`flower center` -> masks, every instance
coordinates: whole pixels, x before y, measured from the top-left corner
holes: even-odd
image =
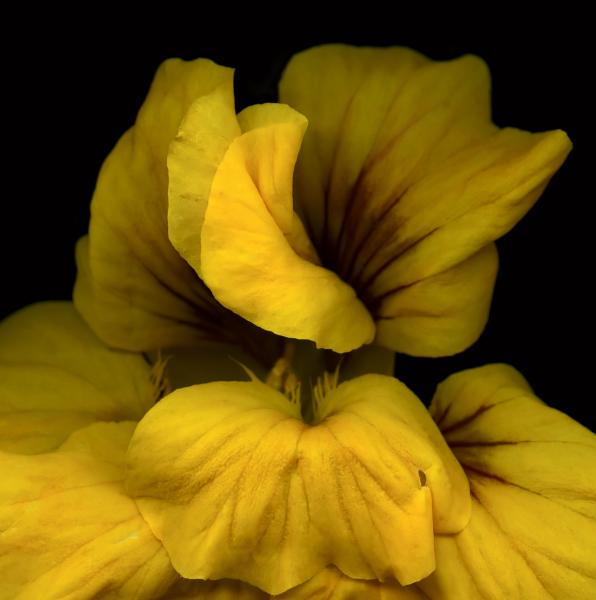
[[[330,364],[324,364],[330,357],[322,350],[313,350],[312,344],[294,340],[285,340],[282,354],[276,361],[265,379],[265,383],[285,395],[291,403],[300,405],[302,420],[309,425],[314,425],[320,422],[320,408],[326,395],[337,387],[339,380],[339,369],[340,363],[334,360],[335,367],[333,371],[328,371]],[[304,381],[311,385],[303,385],[303,381]]]

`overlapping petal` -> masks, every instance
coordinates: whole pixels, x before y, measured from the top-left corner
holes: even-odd
[[[535,397],[525,380],[513,368],[503,365],[493,365],[452,375],[440,386],[431,406],[431,411],[447,441],[468,475],[472,497],[472,515],[469,525],[457,536],[437,536],[437,570],[419,586],[432,598],[450,599],[471,598],[501,599],[592,598],[596,593],[596,435],[563,414],[548,407]]]
[[[0,597],[14,599],[39,598],[126,598],[152,599],[160,596],[177,578],[164,549],[155,538],[139,513],[135,504],[125,493],[123,488],[124,466],[123,461],[134,423],[98,423],[76,431],[56,452],[34,456],[0,453],[0,573]]]
[[[28,306],[0,323],[0,450],[32,454],[57,448],[73,431],[97,421],[114,421],[139,420],[155,402],[155,389],[150,368],[141,356],[108,349],[101,343],[68,302],[49,302]]]
[[[328,567],[306,582],[280,594],[271,595],[245,583],[225,580],[200,582],[189,580],[179,580],[164,597],[167,600],[329,600],[425,600],[429,598],[416,586],[402,586],[395,581],[383,583],[373,580],[358,580],[345,576],[336,568]]]
[[[89,239],[78,244],[79,274],[75,302],[103,340],[134,351],[195,344],[207,340],[229,341],[225,310],[211,297],[253,324],[283,336],[311,340],[321,347],[345,353],[375,339],[393,350],[431,356],[458,352],[476,340],[486,322],[497,264],[492,242],[511,228],[532,205],[570,148],[564,133],[531,134],[511,129],[500,130],[490,123],[488,74],[482,62],[472,57],[438,64],[403,48],[375,49],[323,46],[294,56],[281,82],[281,98],[312,122],[293,173],[307,121],[286,105],[262,105],[234,114],[231,71],[204,60],[166,62],[160,69],[134,128],[124,136],[102,169],[94,199]]]
[[[127,487],[156,536],[163,542],[177,571],[186,578],[238,578],[275,595],[302,583],[332,564],[352,578],[386,580],[394,578],[405,584],[418,580],[434,570],[433,531],[457,532],[467,524],[470,502],[466,479],[421,403],[401,383],[389,377],[369,375],[342,384],[327,394],[316,410],[319,423],[309,426],[301,420],[299,407],[271,388],[259,382],[214,383],[177,390],[165,398],[140,422],[130,445]]]
[[[171,176],[169,221],[171,239],[222,304],[256,325],[287,337],[312,340],[320,347],[346,352],[373,340],[374,327],[368,313],[351,288],[334,273],[322,267],[299,218],[294,212],[292,199],[293,169],[307,122],[302,116],[286,106],[273,104],[250,107],[235,117],[232,106],[216,91],[211,96],[196,102],[185,119],[170,153],[168,163]],[[217,128],[208,125],[215,114],[223,125]]]
[[[75,302],[95,333],[111,345],[134,351],[179,347],[171,372],[178,386],[234,376],[223,356],[243,346],[263,374],[280,354],[279,341],[267,332],[307,341],[287,343],[299,365],[282,375],[306,380],[339,357],[315,352],[314,347],[346,352],[361,348],[344,362],[346,382],[314,386],[312,407],[301,412],[298,387],[284,395],[259,381],[207,383],[179,389],[154,404],[167,387],[141,356],[105,348],[68,303],[49,303],[24,309],[0,325],[0,573],[0,596],[8,598],[154,598],[339,599],[596,598],[596,438],[591,432],[540,402],[517,371],[498,364],[458,374],[440,385],[429,414],[405,386],[389,376],[361,374],[362,370],[386,372],[392,361],[386,349],[428,356],[457,353],[475,341],[486,323],[498,262],[494,241],[509,230],[533,204],[570,149],[564,132],[536,134],[495,127],[490,121],[489,80],[485,65],[473,56],[438,64],[406,48],[352,48],[334,45],[309,50],[292,58],[281,83],[281,104],[259,105],[235,115],[231,71],[208,61],[167,61],[159,70],[134,127],[124,135],[102,168],[93,201],[90,234],[78,244]],[[276,368],[291,369],[285,351]],[[362,346],[373,340],[384,349]]]
[[[224,321],[225,313],[183,258],[178,254],[169,241],[167,227],[168,177],[166,161],[168,149],[186,112],[195,100],[217,89],[233,107],[232,70],[203,59],[188,62],[172,59],[163,63],[157,72],[147,98],[139,113],[135,124],[120,140],[102,167],[92,202],[89,236],[81,240],[77,248],[78,274],[74,296],[76,306],[93,329],[107,344],[134,351],[144,351],[167,347],[194,345],[208,340],[229,341]]]
[[[489,76],[483,61],[471,56],[438,64],[405,48],[362,48],[334,45],[313,48],[292,57],[280,84],[280,99],[306,115],[310,123],[296,167],[296,204],[325,266],[333,269],[354,288],[377,322],[377,342],[399,351],[419,355],[434,356],[462,351],[478,337],[486,321],[497,263],[490,244],[509,230],[528,211],[569,151],[570,143],[563,131],[533,134],[513,129],[499,129],[490,122]],[[416,309],[412,296],[425,297]]]
[[[321,572],[307,582],[280,595],[270,597],[276,600],[357,600],[361,599],[372,600],[426,600],[424,593],[415,586],[402,586],[395,581],[382,583],[374,580],[358,580],[347,577],[335,568],[330,567]]]

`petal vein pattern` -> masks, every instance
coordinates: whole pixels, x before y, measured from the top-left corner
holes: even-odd
[[[318,411],[318,423],[308,427],[301,419],[298,406],[259,381],[212,383],[178,390],[164,399],[142,419],[129,448],[127,487],[156,536],[162,541],[176,569],[183,577],[194,579],[238,578],[275,595],[303,583],[332,563],[348,577],[412,583],[428,575],[434,569],[433,532],[459,532],[468,522],[470,499],[466,479],[420,402],[403,385],[390,377],[369,375],[342,384],[324,397]]]
[[[171,58],[160,67],[134,126],[121,139],[102,167],[92,202],[89,235],[81,240],[77,248],[78,275],[73,298],[78,309],[100,338],[111,345],[134,351],[144,351],[167,347],[193,345],[206,341],[229,341],[224,322],[225,311],[214,301],[211,294],[169,242],[167,231],[168,176],[166,162],[168,147],[175,136],[183,116],[196,99],[217,89],[233,107],[232,71],[204,59],[187,62]]]
[[[512,228],[534,203],[571,148],[563,131],[534,134],[512,129],[500,130],[490,122],[489,74],[483,62],[472,55],[438,64],[406,48],[361,48],[333,45],[308,49],[292,58],[280,82],[280,99],[305,115],[310,120],[295,172],[296,210],[303,218],[323,264],[352,286],[376,322],[376,342],[393,350],[421,356],[438,356],[462,351],[477,339],[486,323],[497,267],[497,257],[492,242]]]
[[[535,397],[527,383],[516,370],[505,365],[492,365],[454,374],[440,385],[431,406],[431,412],[469,478],[472,497],[472,514],[469,525],[459,534],[452,536],[439,535],[436,539],[437,570],[419,586],[432,598],[485,598],[492,599],[591,598],[596,593],[596,436],[563,414],[548,407]]]
[[[99,597],[113,600],[130,598],[147,599],[159,598],[178,578],[171,566],[167,554],[148,528],[131,499],[126,496],[122,483],[124,472],[123,460],[134,422],[97,423],[77,431],[55,452],[34,456],[0,453],[0,470],[4,474],[0,486],[0,597],[22,600],[31,598],[66,599],[70,600]]]

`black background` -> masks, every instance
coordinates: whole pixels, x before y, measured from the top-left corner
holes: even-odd
[[[228,27],[229,18],[180,14],[148,27],[139,22],[123,24],[115,14],[107,26],[92,14],[72,25],[60,17],[46,24],[39,14],[35,28],[14,22],[18,34],[4,53],[3,70],[4,137],[3,199],[0,226],[1,317],[33,301],[69,298],[75,274],[73,252],[75,240],[85,232],[89,216],[89,203],[99,166],[120,135],[132,124],[158,64],[167,57],[207,57],[237,69],[236,83],[238,107],[275,99],[275,83],[290,54],[312,45],[328,42],[410,46],[436,59],[453,58],[465,53],[479,54],[489,65],[493,80],[493,114],[495,123],[536,131],[560,128],[567,131],[576,147],[535,208],[514,230],[499,242],[501,265],[489,325],[479,342],[460,356],[434,360],[397,356],[397,374],[428,402],[436,383],[453,371],[496,361],[509,362],[522,371],[541,398],[593,429],[594,309],[591,292],[594,188],[588,178],[594,172],[591,128],[594,109],[588,86],[593,75],[588,33],[582,31],[582,15],[567,20],[556,14],[548,22],[519,24],[512,15],[496,25],[489,16],[476,16],[475,25],[446,26],[436,14],[431,28],[428,20],[387,23],[383,15],[314,28],[312,21],[293,25],[301,32],[292,32],[290,16],[279,14],[277,27],[242,24],[243,15],[235,15],[236,29]]]

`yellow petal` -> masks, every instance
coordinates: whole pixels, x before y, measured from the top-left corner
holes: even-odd
[[[168,194],[168,230],[170,241],[197,273],[201,274],[200,260],[201,254],[201,244],[200,237],[213,177],[229,145],[241,132],[235,113],[233,92],[228,80],[210,93],[196,100],[191,106],[185,116],[174,140],[170,146],[167,161],[169,181]]]
[[[494,133],[489,137],[456,153],[409,189],[402,197],[392,214],[393,222],[399,221],[399,231],[375,256],[367,265],[363,278],[370,292],[376,296],[398,286],[406,285],[450,268],[509,231],[539,197],[549,179],[562,163],[570,149],[570,142],[562,131],[534,134],[512,129],[503,129]]]
[[[391,349],[413,354],[435,356],[460,351],[475,341],[487,318],[496,264],[486,247],[513,227],[536,200],[571,148],[569,140],[562,131],[534,134],[512,129],[500,130],[490,122],[489,74],[483,62],[472,55],[439,64],[405,48],[360,48],[332,45],[310,49],[292,58],[280,83],[280,98],[304,114],[310,123],[296,168],[296,206],[313,235],[313,241],[325,265],[333,265],[336,272],[351,285],[378,321],[377,341]],[[477,264],[486,261],[486,275],[466,261]],[[421,305],[414,308],[418,296],[423,297]]]
[[[534,396],[525,380],[513,368],[502,365],[493,365],[455,374],[439,386],[431,410],[449,444],[469,476],[473,503],[472,518],[467,528],[457,536],[439,536],[437,540],[437,570],[419,586],[433,598],[453,598],[480,597],[493,599],[593,598],[596,594],[596,435],[563,414],[548,407]]]
[[[283,593],[271,595],[245,583],[230,580],[204,581],[179,580],[163,598],[167,600],[307,600],[423,600],[427,598],[416,586],[402,586],[396,582],[383,583],[372,580],[358,580],[347,577],[335,568],[328,567],[306,582]]]
[[[56,452],[35,456],[24,456],[0,453],[0,573],[0,597],[13,599],[58,598],[152,599],[159,596],[176,577],[165,552],[140,515],[133,501],[125,495],[122,485],[124,470],[123,461],[134,423],[127,422],[116,424],[95,424],[77,432]]]
[[[413,72],[428,62],[422,55],[404,48],[373,49],[334,45],[326,45],[309,49],[294,56],[287,66],[280,83],[280,99],[305,115],[310,124],[296,168],[296,187],[297,199],[313,232],[318,246],[332,246],[340,231],[343,214],[349,201],[348,194],[358,177],[359,172],[371,149],[393,99]],[[393,164],[391,170],[404,168],[398,164]]]
[[[390,582],[382,583],[377,581],[352,579],[344,575],[335,568],[327,568],[305,583],[282,594],[271,597],[277,600],[356,600],[360,599],[373,600],[423,600],[427,598],[421,591],[414,586],[402,586],[396,582]]]
[[[167,228],[168,177],[166,163],[167,151],[184,115],[194,101],[213,90],[227,89],[228,97],[232,95],[232,71],[203,59],[190,62],[173,59],[165,62],[159,69],[135,124],[120,140],[102,167],[92,202],[89,238],[80,242],[77,251],[78,276],[74,296],[76,306],[100,338],[109,344],[129,350],[142,351],[174,346],[191,345],[198,342],[222,337],[221,310],[190,267],[170,244]]]
[[[161,597],[164,600],[269,600],[270,596],[254,587],[242,582],[229,580],[207,581],[201,581],[185,580],[181,578]]]
[[[185,578],[238,578],[276,595],[311,578],[331,563],[351,577],[384,580],[396,578],[405,585],[428,575],[433,569],[433,531],[457,532],[466,525],[469,512],[469,494],[466,479],[422,404],[399,382],[387,376],[371,375],[348,381],[330,392],[318,406],[319,423],[308,427],[300,418],[300,408],[271,388],[259,382],[218,382],[178,390],[160,401],[139,424],[129,448],[127,487],[155,534],[163,542],[177,571]]]
[[[0,450],[30,454],[47,451],[57,447],[75,430],[98,420],[109,421],[138,420],[154,403],[154,392],[149,365],[139,356],[111,350],[103,346],[77,313],[70,302],[49,302],[28,306],[0,323]]]
[[[300,221],[292,210],[292,172],[306,125],[306,119],[288,107],[276,105],[252,107],[238,119],[245,128],[251,128],[231,143],[215,175],[201,233],[201,266],[203,278],[219,302],[258,326],[283,336],[314,341],[318,347],[347,352],[371,341],[374,335],[374,326],[370,316],[351,288],[330,271],[320,266]]]
[[[495,245],[491,243],[469,258],[449,269],[404,287],[398,288],[380,300],[376,315],[377,321],[376,343],[403,352],[418,356],[440,356],[460,352],[476,341],[482,332],[487,322],[498,265],[498,255]]]

